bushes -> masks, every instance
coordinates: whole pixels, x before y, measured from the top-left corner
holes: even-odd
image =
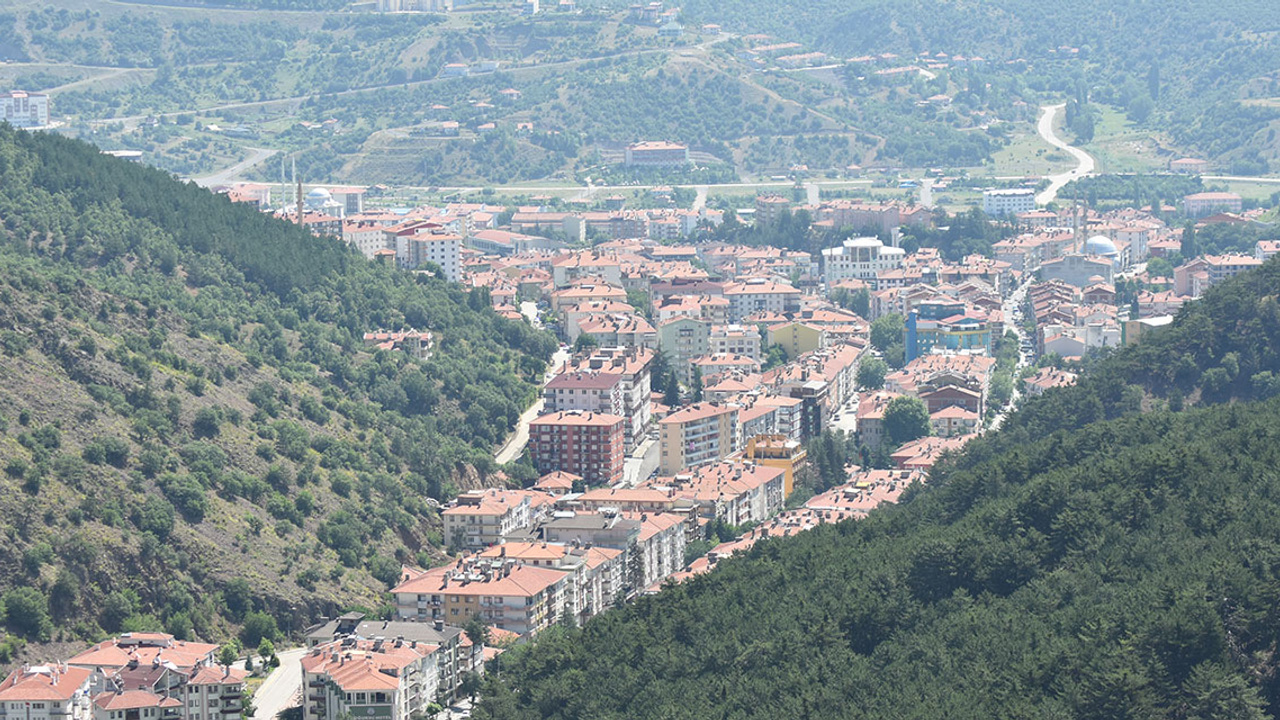
[[[127,466],[130,450],[128,443],[119,437],[112,436],[98,437],[82,449],[82,457],[87,462],[99,465],[107,464],[119,468],[123,468]]]
[[[167,473],[158,478],[157,483],[167,497],[188,522],[197,523],[202,522],[208,509],[208,502],[203,486],[189,475],[183,474]]]
[[[31,640],[48,641],[51,637],[53,630],[53,624],[49,613],[48,602],[45,596],[33,587],[16,587],[3,594],[4,622],[9,629]]]

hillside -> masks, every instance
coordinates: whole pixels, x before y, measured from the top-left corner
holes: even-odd
[[[1280,583],[1276,517],[1280,517],[1280,399],[1251,400],[1277,394],[1273,379],[1280,368],[1274,298],[1280,286],[1280,263],[1272,261],[1261,270],[1216,287],[1203,302],[1188,305],[1170,330],[1096,364],[1081,386],[1048,393],[936,471],[931,486],[910,491],[902,503],[865,519],[757,544],[748,554],[721,562],[716,571],[592,621],[584,629],[553,632],[529,649],[505,655],[501,680],[490,680],[478,718],[572,718],[935,717],[1258,718],[1273,716],[1280,705],[1274,657]]]
[[[438,514],[430,503],[495,470],[490,454],[531,399],[555,340],[491,312],[487,296],[436,279],[374,266],[343,246],[150,169],[106,157],[87,144],[0,127],[0,514],[0,529],[9,550],[0,557],[0,588],[10,633],[34,641],[90,639],[105,631],[160,625],[181,636],[224,639],[254,610],[268,611],[288,630],[348,604],[376,606],[403,559],[426,564],[442,556]],[[432,357],[423,363],[400,352],[366,351],[361,335],[380,328],[430,330],[436,338]]]

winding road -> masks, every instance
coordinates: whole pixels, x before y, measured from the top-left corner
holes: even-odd
[[[1037,205],[1046,205],[1054,200],[1061,188],[1071,181],[1094,173],[1095,159],[1082,149],[1070,145],[1056,135],[1054,126],[1059,112],[1064,110],[1065,104],[1041,107],[1042,112],[1037,125],[1038,133],[1045,142],[1072,155],[1078,163],[1074,169],[1058,174],[1046,176],[1050,183],[1048,187],[1036,196]]]

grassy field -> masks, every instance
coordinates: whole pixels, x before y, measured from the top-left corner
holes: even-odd
[[[1095,127],[1095,138],[1083,148],[1097,159],[1097,173],[1135,173],[1161,171],[1166,168],[1169,157],[1173,152],[1164,138],[1154,137],[1151,131],[1138,128],[1118,109],[1102,105],[1095,105],[1102,111]]]
[[[1044,142],[1038,135],[1034,126],[1029,123],[1017,123],[1015,133],[1011,142],[1005,147],[993,154],[993,163],[985,169],[995,176],[1032,175],[1039,176],[1062,172],[1074,166],[1074,162],[1069,156]]]

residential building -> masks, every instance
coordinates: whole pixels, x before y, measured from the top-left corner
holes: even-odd
[[[594,372],[565,372],[553,378],[544,388],[544,412],[552,413],[561,411],[576,410],[617,415],[623,415],[624,409],[621,374]]]
[[[417,220],[406,222],[385,230],[388,235],[388,247],[395,249],[397,262],[402,268],[419,269],[431,264],[439,267],[447,280],[457,282],[461,275],[460,257],[463,238],[459,235],[448,232],[438,223]]]
[[[790,495],[794,487],[795,474],[806,464],[807,452],[799,441],[782,434],[771,434],[746,437],[742,458],[747,461],[783,470],[783,488],[784,498]]]
[[[732,526],[764,522],[782,509],[785,499],[785,470],[753,463],[727,461],[703,465],[669,477],[660,477],[646,483],[648,487],[670,491],[672,498],[686,500],[698,509],[699,514],[713,521],[718,520]]]
[[[624,462],[624,431],[625,419],[619,415],[578,411],[561,411],[547,414],[535,419],[530,425],[529,449],[539,474],[557,471],[566,471],[581,476],[588,485],[610,484],[622,481]]]
[[[708,343],[707,354],[728,354],[746,356],[756,360],[761,360],[761,341],[759,329],[753,325],[716,325],[711,327]]]
[[[797,312],[800,308],[800,291],[787,284],[762,278],[751,278],[743,282],[731,283],[724,288],[724,295],[729,301],[729,319],[731,323],[742,323],[745,318],[758,312],[779,313]]]
[[[661,454],[659,466],[662,473],[672,475],[703,464],[720,460],[736,450],[740,443],[738,423],[739,408],[735,405],[712,403],[697,403],[676,411],[659,421]]]
[[[1017,215],[1035,210],[1035,190],[1027,188],[1013,188],[1009,189],[991,189],[983,191],[983,212],[990,217],[1000,217]]]
[[[688,147],[682,144],[660,141],[646,141],[629,144],[625,150],[625,164],[632,166],[677,166],[689,162]]]
[[[711,324],[705,320],[684,316],[679,316],[658,325],[659,348],[667,355],[668,361],[678,380],[686,385],[690,383],[692,378],[692,360],[708,353],[710,345]]]
[[[511,560],[464,559],[451,564],[425,571],[406,571],[403,581],[390,591],[394,595],[398,617],[407,620],[442,620],[454,625],[464,625],[471,617],[480,617],[485,623],[523,635],[533,635],[561,619],[570,583],[569,575],[558,570],[521,564]]]
[[[1241,212],[1243,200],[1241,196],[1235,193],[1227,192],[1201,192],[1183,196],[1183,210],[1188,217],[1199,218],[1222,212],[1230,212],[1237,213]]]
[[[0,93],[0,122],[7,122],[15,128],[30,128],[43,127],[49,125],[49,99],[46,94],[29,92],[20,90],[14,90]]]
[[[24,665],[14,669],[0,684],[0,720],[88,720],[92,717],[91,702],[91,669],[61,664],[35,665]]]
[[[882,273],[902,268],[905,257],[905,250],[897,247],[887,247],[876,237],[860,237],[845,240],[840,247],[822,249],[822,256],[824,277],[827,283],[835,283],[850,279],[856,279],[868,282],[875,282]]]
[[[657,353],[645,348],[602,347],[596,349],[588,356],[575,360],[573,364],[566,368],[564,372],[583,372],[617,374],[620,378],[620,391],[622,399],[622,415],[625,419],[624,436],[625,447],[630,450],[641,442],[652,426],[651,399],[651,369]]]
[[[302,705],[304,720],[332,720],[345,717],[368,717],[383,720],[408,720],[425,715],[428,705],[452,696],[452,688],[440,688],[440,665],[451,663],[437,656],[448,654],[442,646],[430,643],[383,638],[371,639],[349,637],[314,647],[300,660],[305,699]]]
[[[494,489],[465,492],[459,495],[453,504],[441,511],[444,527],[444,540],[450,547],[466,550],[479,549],[502,542],[509,535],[528,531],[533,526],[536,513],[543,509],[533,507],[534,498],[532,493]]]
[[[769,344],[776,344],[782,346],[786,352],[789,359],[793,360],[805,354],[819,350],[827,345],[828,339],[826,330],[813,324],[800,321],[790,321],[770,326],[767,331]]]

